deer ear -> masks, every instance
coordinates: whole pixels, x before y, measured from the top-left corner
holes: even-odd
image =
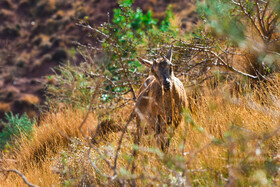
[[[171,63],[170,59],[169,61],[166,61],[169,65],[173,67],[176,67],[176,65],[172,63]],[[161,57],[164,58],[166,60],[168,58],[164,56]],[[172,56],[171,57],[172,59]]]
[[[172,50],[173,46],[172,44],[166,56],[166,57],[171,63],[172,59]]]
[[[143,59],[139,57],[137,57],[138,61],[143,65],[147,66],[147,67],[151,68],[153,64],[153,62]]]

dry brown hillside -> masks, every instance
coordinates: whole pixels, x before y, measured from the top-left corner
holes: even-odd
[[[74,62],[79,63],[81,58],[75,50],[76,46],[75,42],[79,42],[85,44],[91,42],[86,31],[74,24],[87,15],[87,20],[90,25],[99,25],[108,19],[107,13],[112,14],[113,8],[117,7],[117,0],[85,0],[77,1],[73,0],[67,1],[43,0],[2,0],[0,3],[0,66],[0,118],[3,117],[4,112],[12,111],[15,113],[21,113],[26,112],[32,117],[37,111],[37,105],[44,103],[44,92],[45,84],[52,81],[49,76],[53,73],[52,68],[64,63],[70,59]],[[190,6],[189,1],[171,1],[167,0],[163,1],[143,0],[135,1],[134,7],[140,7],[145,11],[152,10],[156,18],[161,19],[164,15],[166,8],[170,3],[174,4],[174,12],[182,13],[181,19],[182,23],[182,28],[186,29],[191,23],[197,21],[194,14],[186,14],[182,11]],[[90,43],[94,46],[97,43]]]

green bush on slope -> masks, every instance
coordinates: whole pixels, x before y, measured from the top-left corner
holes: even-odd
[[[28,137],[31,133],[33,131],[33,127],[35,123],[35,120],[32,121],[27,115],[28,114],[24,114],[20,117],[19,118],[19,114],[14,115],[12,112],[10,114],[6,113],[5,115],[7,122],[4,122],[2,119],[0,122],[4,125],[4,129],[0,132],[0,147],[1,149],[6,148],[4,147],[8,145],[8,143],[12,143],[15,139],[19,137],[24,136]]]

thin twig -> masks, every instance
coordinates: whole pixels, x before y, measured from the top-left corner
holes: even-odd
[[[90,154],[91,148],[91,146],[88,150],[88,155],[87,153],[88,157],[88,158],[95,171],[102,176],[106,178],[112,180],[110,181],[116,180],[114,179],[118,176],[117,175],[111,176],[105,174],[101,172],[101,171],[95,164],[91,158]]]
[[[240,7],[243,13],[248,17],[255,28],[261,37],[264,42],[266,42],[266,38],[265,37],[259,28],[256,24],[254,20],[251,16],[247,11],[244,6],[241,2],[241,0],[240,0],[237,2],[236,2],[233,0],[232,0],[233,4],[234,4]]]
[[[121,58],[122,58],[119,53],[118,48],[116,48],[116,53],[118,57],[119,61],[120,64],[123,70],[124,74],[125,77],[128,83],[130,88],[133,95],[133,99],[136,100],[136,95],[131,83],[131,82],[127,74],[127,68],[125,68]]]
[[[8,173],[9,175],[10,172],[15,173],[21,177],[23,179],[24,183],[25,183],[30,187],[40,187],[29,182],[23,174],[17,170],[13,169],[1,169],[0,172],[4,173]]]
[[[76,25],[82,27],[93,31],[98,33],[104,37],[107,38],[109,38],[109,36],[99,30],[94,28],[89,25],[79,24],[81,23],[76,23]]]
[[[88,117],[90,112],[91,112],[92,106],[94,102],[96,97],[98,94],[99,88],[101,85],[101,78],[99,77],[96,84],[97,84],[96,88],[93,94],[89,107],[89,109],[88,109],[86,114],[82,122],[79,127],[79,129],[83,136],[86,140],[87,141],[89,146],[96,150],[99,154],[100,155],[102,155],[102,153],[92,144],[90,139],[85,133],[82,128],[84,125]],[[106,158],[103,158],[104,160],[110,168],[113,168],[110,163]]]
[[[114,167],[112,168],[116,169],[117,167],[117,162],[119,154],[120,148],[121,150],[121,146],[123,139],[123,138],[128,126],[132,120],[135,116],[135,109],[131,112],[130,117],[125,126],[122,132],[121,136],[119,140],[118,145],[115,156],[114,161]]]

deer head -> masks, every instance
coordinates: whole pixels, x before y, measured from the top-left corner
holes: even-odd
[[[156,79],[164,88],[167,91],[172,89],[173,79],[174,75],[173,70],[173,66],[175,66],[171,63],[172,59],[172,45],[166,56],[161,56],[163,57],[152,61],[146,60],[139,57],[137,57],[140,63],[150,68],[152,73]]]

